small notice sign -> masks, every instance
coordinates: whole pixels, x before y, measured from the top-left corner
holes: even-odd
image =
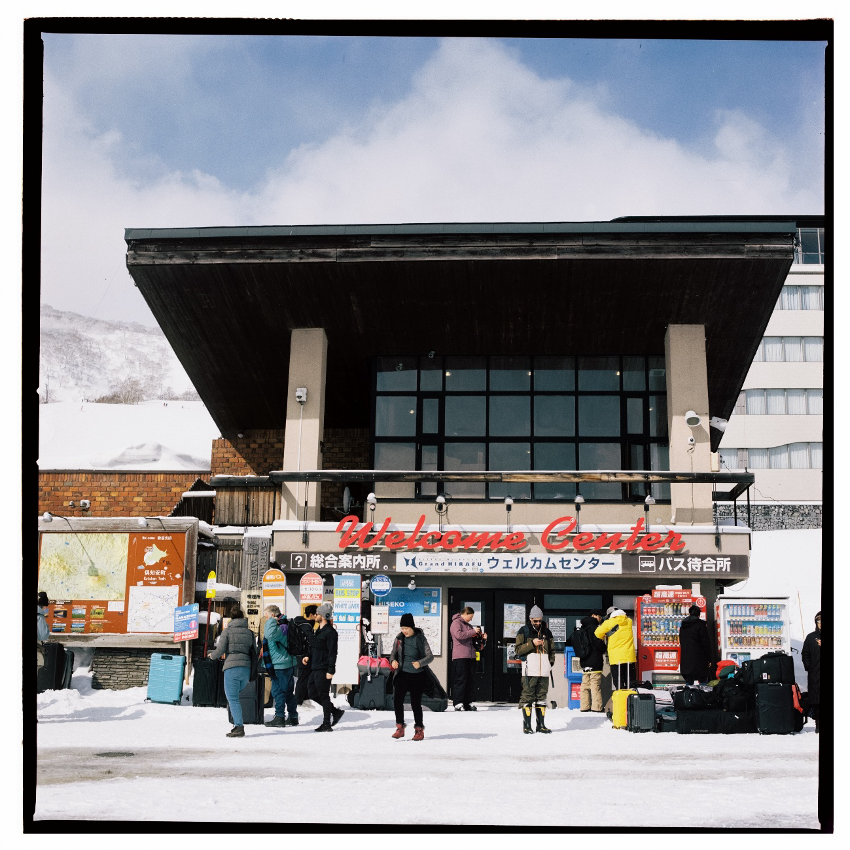
[[[216,595],[216,575],[214,571],[210,571],[207,578],[207,583],[206,598],[210,599],[214,599]]]
[[[189,604],[190,605],[179,606],[174,609],[174,642],[196,639],[198,636],[198,623],[199,603]]]
[[[300,580],[300,601],[302,605],[313,603],[321,604],[323,600],[323,579],[318,573],[311,572],[302,576]]]

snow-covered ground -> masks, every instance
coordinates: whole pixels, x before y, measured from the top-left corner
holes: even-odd
[[[212,440],[219,436],[219,431],[202,402],[156,400],[133,405],[99,404],[84,402],[64,402],[39,405],[39,466],[41,470],[82,469],[115,470],[210,470]]]
[[[818,737],[811,722],[795,736],[638,734],[613,729],[603,715],[587,715],[561,708],[546,713],[553,735],[522,735],[520,714],[514,706],[482,705],[477,713],[425,712],[425,741],[412,742],[412,721],[405,740],[391,739],[394,723],[392,712],[353,710],[341,696],[335,701],[347,711],[333,732],[314,737],[320,711],[307,702],[300,710],[301,726],[281,730],[247,725],[245,739],[228,739],[227,709],[192,707],[190,683],[179,706],[145,703],[146,688],[117,691],[91,690],[91,673],[75,670],[71,690],[46,692],[38,696],[38,778],[35,820],[222,822],[259,822],[312,825],[311,832],[321,834],[320,824],[362,824],[392,831],[394,825],[528,825],[531,830],[558,826],[683,828],[690,827],[817,829]]]

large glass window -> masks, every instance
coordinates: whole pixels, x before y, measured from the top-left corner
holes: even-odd
[[[824,228],[797,228],[797,242],[795,249],[794,262],[800,264],[824,264]]]
[[[558,357],[554,356],[469,357],[432,355],[420,357],[378,357],[374,387],[374,444],[376,469],[470,471],[668,469],[666,375],[663,356]],[[645,484],[628,486],[607,482],[591,482],[579,488],[572,482],[508,485],[498,483],[432,482],[417,484],[416,497],[431,498],[441,492],[456,498],[572,500],[578,492],[587,500],[642,500],[646,494]],[[669,499],[669,485],[652,486],[656,498]]]

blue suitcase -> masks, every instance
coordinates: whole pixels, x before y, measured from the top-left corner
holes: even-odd
[[[181,655],[154,653],[151,657],[148,679],[147,700],[158,703],[179,704],[182,696],[183,684],[183,677],[186,659]]]

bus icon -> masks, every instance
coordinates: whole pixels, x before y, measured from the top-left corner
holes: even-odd
[[[639,572],[656,572],[656,556],[639,556]]]

